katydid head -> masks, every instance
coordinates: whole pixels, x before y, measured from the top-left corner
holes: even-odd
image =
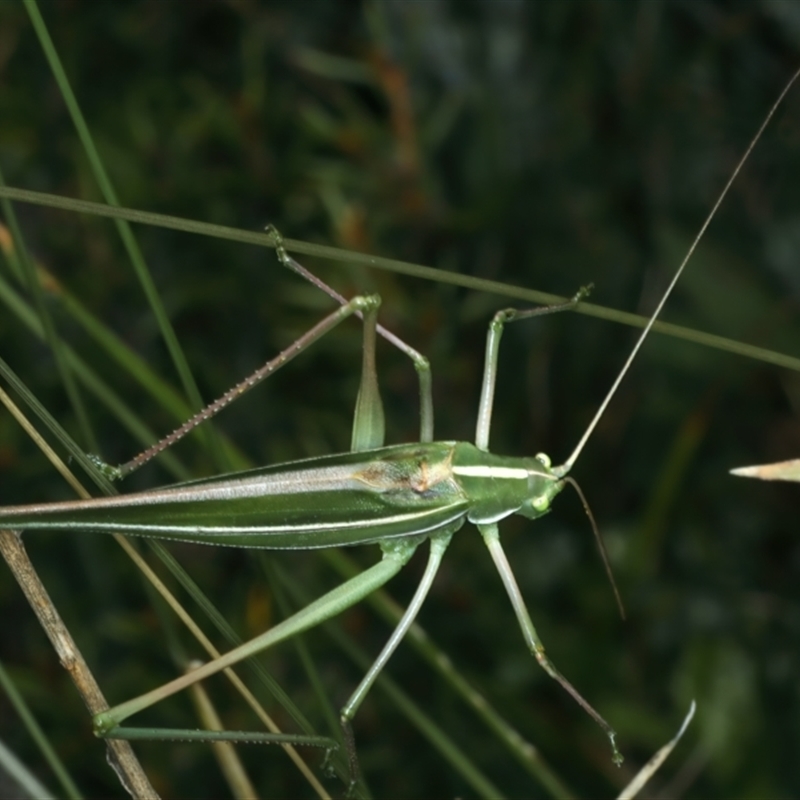
[[[528,519],[535,519],[549,512],[553,498],[563,490],[565,482],[553,473],[550,457],[544,453],[539,453],[532,459],[525,459],[528,476],[528,495],[526,499],[516,512]]]

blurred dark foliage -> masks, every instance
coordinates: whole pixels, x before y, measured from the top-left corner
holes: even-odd
[[[122,205],[255,230],[272,221],[287,235],[568,295],[594,281],[593,302],[648,314],[743,150],[800,59],[800,6],[783,0],[640,2],[258,2],[254,0],[102,3],[68,0],[42,4],[42,12]],[[547,520],[504,524],[508,553],[550,655],[587,698],[616,726],[631,771],[670,736],[694,697],[698,718],[652,790],[685,797],[788,797],[800,792],[798,689],[800,617],[799,489],[731,478],[729,467],[800,456],[799,376],[692,344],[653,336],[575,469],[604,534],[630,618],[621,623],[577,498],[566,493]],[[720,212],[664,315],[673,322],[796,354],[800,277],[800,90],[794,89]],[[630,774],[613,769],[603,735],[527,655],[504,593],[476,532],[466,528],[457,536],[420,620],[436,641],[580,796],[612,795]],[[203,393],[214,398],[318,319],[330,305],[279,267],[270,251],[139,226],[136,233]],[[573,314],[510,327],[504,340],[491,448],[499,453],[568,455],[632,345],[632,331]],[[138,579],[107,539],[27,537],[34,561],[112,702],[169,678],[172,668]],[[432,358],[439,438],[472,438],[487,321],[507,300],[382,273],[305,260],[345,294],[377,290],[383,297],[382,321]],[[100,194],[22,4],[0,3],[0,166],[9,185],[97,200]],[[220,424],[258,464],[347,449],[359,363],[359,328],[354,324],[336,333],[221,418]],[[174,381],[172,366],[111,224],[94,218],[17,205],[34,256],[163,375]],[[88,796],[121,794],[75,694],[4,567],[0,572],[1,654]],[[471,796],[471,791],[376,691],[355,723],[362,764],[376,797]],[[407,648],[400,647],[388,671],[510,797],[546,795]],[[254,634],[269,592],[245,553],[180,547],[192,574],[242,630]],[[0,503],[68,497],[65,487],[5,413],[0,416]],[[163,796],[211,797],[225,790],[202,746],[137,747]],[[6,310],[0,316],[0,352],[70,431],[77,430],[48,355]],[[386,346],[379,354],[391,443],[414,438],[417,403],[414,369]],[[175,425],[65,319],[61,334],[164,433]],[[308,794],[280,751],[249,751],[263,797]],[[307,637],[336,704],[356,685],[358,674],[321,634]],[[123,461],[138,447],[100,407],[91,405],[106,460]],[[314,716],[313,701],[290,647],[268,659],[289,693]],[[33,766],[41,763],[13,711],[0,697],[0,737]],[[346,628],[375,653],[388,632],[362,608],[345,617]],[[306,553],[281,559],[307,584],[333,579]],[[406,599],[422,564],[417,559],[390,591]],[[130,480],[132,489],[170,480],[153,466]],[[180,453],[200,475],[214,468],[188,444]],[[175,725],[184,707],[176,701],[161,720]]]

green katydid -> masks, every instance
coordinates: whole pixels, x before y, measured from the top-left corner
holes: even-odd
[[[379,543],[384,554],[381,561],[251,642],[156,691],[119,706],[94,719],[100,735],[118,736],[121,721],[159,699],[317,624],[353,604],[398,573],[421,542],[430,538],[431,550],[427,568],[409,608],[381,654],[342,710],[342,722],[350,741],[349,724],[370,686],[408,629],[425,598],[453,533],[467,520],[477,525],[500,573],[529,648],[546,671],[563,685],[606,731],[618,760],[613,730],[554,667],[535,631],[500,543],[497,522],[515,512],[533,520],[548,511],[555,495],[564,487],[571,469],[649,332],[706,227],[706,221],[598,411],[567,461],[553,468],[548,457],[514,458],[491,455],[488,447],[500,337],[504,323],[559,309],[555,308],[499,312],[490,325],[475,444],[434,441],[428,388],[423,388],[422,433],[418,444],[384,447],[382,415],[374,359],[379,299],[374,296],[352,298],[282,356],[282,364],[348,315],[364,314],[364,362],[350,453],[292,463],[115,498],[5,508],[0,511],[0,524],[16,530],[54,529],[111,531],[207,544],[284,549]],[[710,220],[739,170],[738,166],[711,212]],[[292,263],[275,240],[283,261]],[[565,306],[580,302],[580,295]]]

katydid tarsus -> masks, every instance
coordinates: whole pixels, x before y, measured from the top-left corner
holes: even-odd
[[[514,513],[532,520],[548,512],[553,498],[564,488],[571,470],[640,348],[706,228],[793,78],[782,94],[730,178],[595,415],[569,457],[557,467],[543,454],[528,458],[495,456],[488,449],[500,339],[505,323],[570,307],[581,301],[581,293],[565,305],[522,311],[499,311],[489,327],[475,443],[434,441],[430,383],[424,361],[407,348],[421,374],[421,442],[384,447],[383,416],[374,361],[379,297],[359,296],[347,301],[256,376],[250,378],[164,443],[164,447],[307,347],[348,316],[363,315],[364,334],[362,376],[354,418],[351,452],[345,454],[305,460],[118,497],[3,508],[0,512],[0,525],[18,531],[42,529],[89,530],[249,548],[296,549],[378,543],[384,557],[376,564],[250,642],[168,684],[95,717],[95,732],[110,737],[129,735],[119,726],[126,718],[162,698],[314,626],[354,604],[398,573],[425,538],[431,541],[427,568],[407,611],[374,664],[341,711],[353,781],[358,771],[350,724],[364,696],[413,621],[431,585],[453,534],[468,520],[478,528],[502,579],[529,649],[547,673],[558,681],[601,726],[610,739],[614,761],[621,762],[613,729],[551,663],[533,625],[500,541],[497,522]],[[159,444],[121,470],[129,472],[163,448]],[[296,267],[275,235],[275,246],[284,265]]]

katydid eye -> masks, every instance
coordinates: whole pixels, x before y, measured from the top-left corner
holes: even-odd
[[[545,511],[549,508],[550,500],[545,496],[540,496],[531,499],[530,503],[533,508],[537,511]],[[549,464],[545,465],[549,467]]]
[[[550,469],[552,463],[550,458],[547,454],[543,453],[539,453],[535,455],[535,459],[539,461],[545,468]]]

